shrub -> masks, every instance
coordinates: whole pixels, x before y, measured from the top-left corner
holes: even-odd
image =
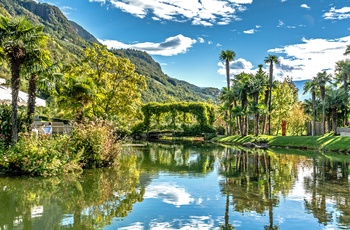
[[[94,168],[106,166],[114,163],[117,158],[120,148],[119,144],[116,142],[116,138],[114,135],[114,127],[110,122],[101,120],[97,120],[97,121],[79,124],[75,124],[72,133],[72,138],[71,143],[78,152],[82,151],[81,163],[84,168]]]
[[[217,126],[215,129],[217,134],[220,135],[225,135],[225,128],[222,126]]]
[[[0,107],[0,142],[2,142],[7,146],[11,142],[12,128],[12,107],[9,105],[5,104],[1,104]],[[24,132],[26,129],[25,114],[24,110],[20,108],[18,112],[18,124],[19,132]]]
[[[52,138],[40,137],[26,133],[21,135],[18,143],[7,150],[1,158],[0,165],[8,171],[13,173],[28,174],[40,176],[53,176],[70,172],[80,172],[81,169],[78,163],[81,153],[76,151],[70,144],[70,137],[65,135]]]
[[[27,174],[41,176],[54,176],[67,173],[81,173],[83,168],[92,168],[101,167],[113,164],[117,162],[121,147],[115,136],[113,127],[108,121],[97,121],[80,124],[75,124],[72,131],[71,136],[63,135],[50,137],[42,136],[38,136],[28,133],[21,133],[17,144],[0,153],[0,167],[4,170],[8,172],[20,174]]]

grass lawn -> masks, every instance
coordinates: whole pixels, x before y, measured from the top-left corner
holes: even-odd
[[[287,147],[294,148],[311,149],[329,151],[346,152],[350,152],[350,137],[333,136],[328,134],[321,136],[272,136],[262,135],[258,137],[252,136],[244,136],[246,137],[238,136],[231,136],[217,137],[213,140],[220,143],[228,143],[241,144],[245,142],[253,142],[264,139],[268,141],[269,147]]]

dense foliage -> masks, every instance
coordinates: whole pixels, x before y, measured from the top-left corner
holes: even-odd
[[[203,133],[215,133],[215,130],[213,128],[213,124],[215,120],[214,107],[213,105],[206,103],[184,102],[176,102],[172,103],[149,103],[142,106],[142,110],[144,117],[143,122],[137,125],[134,129],[134,134],[139,133],[143,131],[158,130],[171,130],[180,132],[180,135],[189,136],[193,136],[200,135]]]
[[[11,141],[12,128],[11,107],[10,105],[5,104],[1,104],[0,107],[0,144],[4,147],[9,145]],[[26,131],[26,122],[25,111],[23,107],[22,106],[19,110],[18,115],[18,127],[19,132],[23,132]]]
[[[76,124],[73,129],[71,135],[61,135],[52,137],[38,136],[33,133],[23,133],[20,138],[17,144],[5,150],[0,158],[0,165],[3,171],[19,174],[26,174],[44,176],[53,176],[68,173],[80,173],[83,169],[101,167],[111,165],[118,161],[118,157],[120,152],[120,143],[116,141],[111,124],[103,121],[96,121],[83,124]]]

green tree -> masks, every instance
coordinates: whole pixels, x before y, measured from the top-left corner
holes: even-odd
[[[346,50],[345,49],[344,55],[346,55],[350,54],[350,45],[347,45]]]
[[[316,94],[318,87],[316,83],[315,79],[312,80],[305,83],[303,88],[304,90],[304,94],[308,92],[310,92],[312,97],[312,120],[313,118],[312,127],[312,136],[316,135],[316,115],[317,117],[316,110]]]
[[[248,108],[249,102],[248,98],[250,91],[250,87],[249,83],[248,83],[253,76],[252,74],[248,74],[243,72],[242,73],[235,75],[235,77],[233,80],[234,84],[233,91],[235,91],[239,101],[241,109],[240,110],[243,116],[239,116],[240,120],[240,134],[244,136],[248,134]]]
[[[279,64],[279,60],[278,60],[277,56],[273,55],[269,55],[265,58],[264,62],[267,64],[269,64],[269,104],[268,108],[269,114],[269,126],[268,133],[270,136],[271,132],[271,110],[272,96],[272,92],[273,74],[273,65],[275,64]]]
[[[222,50],[219,57],[221,61],[225,61],[226,71],[227,89],[230,90],[230,68],[229,63],[234,60],[234,59],[236,55],[234,51],[230,50],[225,50],[227,51]]]
[[[282,120],[287,120],[294,104],[295,104],[295,99],[293,94],[293,90],[290,86],[287,81],[282,82],[284,83],[277,82],[276,87],[273,91],[274,99],[272,106],[274,107],[274,112],[275,116],[274,119],[274,123],[276,126],[276,135],[278,135],[280,125],[282,124]]]
[[[225,50],[227,51],[222,50],[219,57],[221,59],[219,60],[225,61],[226,72],[227,88],[228,92],[230,89],[230,68],[229,63],[234,60],[234,59],[236,55],[234,51],[230,50]],[[229,129],[228,134],[231,135],[232,133],[232,111],[231,113],[232,107],[230,107],[228,117],[229,115]]]
[[[325,132],[325,94],[326,88],[325,88],[327,83],[331,83],[332,77],[332,75],[326,73],[328,72],[325,71],[317,73],[315,80],[315,81],[318,86],[319,86],[321,95],[322,105],[322,134],[326,133]]]
[[[12,105],[12,142],[16,144],[18,137],[18,118],[17,120],[18,107],[17,103],[20,84],[20,73],[24,64],[29,62],[35,56],[41,56],[42,45],[45,38],[43,31],[43,27],[34,25],[25,18],[23,17],[9,18],[0,16],[0,56],[9,63],[11,70]]]
[[[58,91],[58,95],[57,102],[60,107],[66,111],[69,115],[73,115],[73,114],[69,114],[72,110],[74,112],[76,121],[81,122],[86,114],[86,108],[90,109],[87,112],[91,113],[90,106],[97,96],[96,91],[96,86],[90,77],[88,78],[84,76],[78,77],[67,75],[63,84],[61,84]]]
[[[263,109],[265,106],[259,103],[259,95],[263,92],[265,91],[267,84],[267,80],[265,72],[262,69],[263,65],[260,64],[257,73],[250,78],[248,80],[248,85],[249,93],[252,97],[253,101],[250,111],[254,113],[255,120],[254,118],[254,133],[255,135],[259,135],[259,128],[260,112],[264,110]]]
[[[328,90],[327,88],[326,97],[327,103],[331,111],[332,117],[332,123],[334,134],[335,135],[337,134],[338,116],[338,112],[343,109],[347,106],[348,96],[348,92],[347,92],[343,89],[329,88]]]
[[[37,92],[38,84],[38,80],[42,80],[44,78],[48,75],[44,73],[49,69],[50,62],[49,51],[44,49],[38,50],[40,49],[36,50],[34,56],[29,59],[28,63],[25,63],[25,73],[29,76],[28,83],[28,90],[27,113],[27,123],[30,124],[33,122],[33,116],[35,113],[35,108]],[[46,46],[43,44],[40,48],[44,48]]]
[[[348,81],[350,74],[350,60],[348,59],[344,60],[343,60],[336,62],[335,73],[336,84],[337,83],[343,82],[343,87],[346,93],[348,90]],[[347,117],[348,112],[348,108],[345,108],[343,112],[344,118],[345,118],[343,122],[344,122],[343,126],[345,126],[348,124]]]
[[[95,93],[96,97],[92,100],[89,109],[93,116],[107,118],[116,121],[120,124],[132,119],[136,116],[139,111],[140,106],[141,92],[146,86],[145,77],[136,73],[134,65],[130,61],[129,59],[117,57],[112,53],[108,51],[106,46],[102,46],[97,44],[93,44],[92,47],[89,47],[84,50],[84,59],[79,63],[75,63],[68,67],[66,73],[77,78],[83,76],[87,79],[90,79],[95,86]]]

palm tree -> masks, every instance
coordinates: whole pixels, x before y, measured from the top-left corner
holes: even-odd
[[[59,96],[57,100],[58,105],[63,109],[67,108],[70,110],[75,110],[76,122],[82,122],[85,114],[85,108],[89,106],[97,96],[96,91],[96,87],[94,83],[91,78],[88,78],[83,76],[79,77],[75,77],[67,76],[65,82],[60,87],[59,92]]]
[[[265,75],[263,71],[262,70],[262,65],[259,65],[259,70],[257,74],[250,76],[252,77],[248,79],[248,85],[249,93],[252,97],[253,101],[250,111],[254,113],[254,133],[256,136],[259,135],[259,123],[260,111],[262,107],[262,106],[259,102],[259,96],[261,92],[265,89]]]
[[[317,83],[316,82],[314,78],[313,80],[305,83],[303,88],[304,90],[304,94],[308,92],[310,92],[312,97],[312,115],[313,119],[312,126],[312,136],[315,136],[316,134],[316,94],[318,87]]]
[[[222,50],[220,54],[220,57],[219,57],[221,61],[225,61],[226,69],[227,86],[227,89],[230,90],[230,70],[229,63],[234,60],[235,56],[236,56],[235,52],[231,50],[225,50],[227,51]]]
[[[341,82],[343,83],[343,87],[345,91],[347,91],[348,85],[348,81],[350,74],[350,60],[348,59],[344,60],[343,60],[336,62],[335,70],[336,76],[335,75],[336,81],[336,83],[340,83]]]
[[[261,134],[265,134],[267,116],[267,112],[269,95],[269,91],[268,84],[269,86],[268,77],[265,71],[263,71],[263,65],[261,64],[259,64],[258,67],[259,68],[257,73],[256,76],[261,79],[262,79],[262,83],[264,88],[264,109],[261,109],[261,111],[266,111],[262,114],[264,114],[262,128]]]
[[[350,45],[347,45],[346,50],[345,49],[344,55],[346,55],[350,54]]]
[[[25,72],[28,73],[29,77],[28,84],[28,90],[27,113],[27,123],[30,124],[33,122],[33,116],[35,112],[36,97],[37,95],[38,81],[43,82],[43,77],[46,78],[49,74],[50,68],[48,68],[50,64],[49,50],[38,50],[38,52],[42,55],[34,55],[31,59],[30,58],[28,63],[25,63]],[[43,46],[45,45],[44,43]]]
[[[336,62],[335,73],[336,83],[340,83],[341,82],[343,83],[343,87],[346,93],[348,89],[348,81],[350,74],[350,60],[348,59],[345,60],[343,60]],[[344,117],[343,126],[346,126],[348,123],[347,118],[348,110],[346,107],[343,112]]]
[[[9,62],[11,73],[12,103],[12,132],[11,139],[12,143],[16,143],[18,138],[18,105],[17,105],[20,82],[20,72],[23,65],[36,55],[40,55],[39,51],[42,46],[42,42],[45,38],[42,26],[36,26],[32,24],[24,17],[9,18],[0,16],[0,54],[1,58]]]
[[[334,134],[335,136],[337,133],[337,129],[338,117],[337,115],[339,110],[345,109],[343,108],[347,106],[348,97],[348,93],[343,89],[335,89],[329,88],[331,89],[327,89],[327,96],[326,94],[327,103],[331,111]]]
[[[242,136],[244,136],[248,134],[248,116],[247,118],[248,112],[248,102],[249,89],[248,82],[251,77],[252,79],[252,74],[247,74],[243,72],[242,73],[235,75],[235,77],[233,81],[234,83],[234,88],[232,89],[236,94],[237,95],[240,102],[241,111],[243,116],[240,116],[240,131]]]
[[[315,80],[315,81],[318,86],[319,86],[321,95],[322,105],[322,134],[326,133],[325,132],[325,89],[326,83],[331,83],[332,77],[332,75],[326,73],[328,72],[325,71],[317,73]]]
[[[229,50],[223,51],[225,50],[221,51],[220,56],[219,55],[220,60],[225,61],[226,69],[227,87],[228,92],[230,89],[230,70],[229,63],[234,60],[235,56],[235,52],[231,50]],[[231,107],[229,110],[229,135],[233,134],[232,133],[232,118]]]
[[[265,58],[264,62],[267,64],[269,64],[269,104],[268,108],[269,114],[269,124],[268,133],[270,136],[271,132],[271,110],[272,92],[273,74],[273,64],[279,64],[279,60],[278,60],[277,56],[273,55],[269,55]]]

